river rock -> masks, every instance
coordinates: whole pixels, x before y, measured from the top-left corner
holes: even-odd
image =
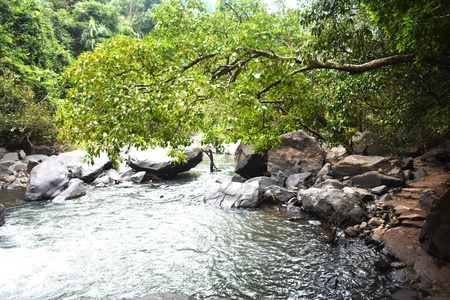
[[[307,188],[313,184],[314,175],[310,172],[305,172],[303,173],[293,174],[288,177],[285,183],[286,188],[292,190],[292,189]]]
[[[286,203],[293,198],[296,198],[297,194],[297,192],[293,190],[289,190],[285,188],[279,186],[273,185],[268,188],[264,194],[264,199],[272,202],[285,203]]]
[[[412,157],[408,157],[402,160],[402,164],[401,169],[404,170],[413,170],[414,168],[414,159]]]
[[[374,155],[379,155],[383,156],[389,154],[389,151],[382,146],[386,144],[382,140],[373,133],[369,131],[361,132],[356,133],[352,140],[352,147],[353,151],[357,154],[373,156]]]
[[[19,150],[18,152],[19,160],[25,161],[27,157],[27,156],[24,150]]]
[[[6,152],[6,149],[1,147],[0,148],[0,161]]]
[[[6,211],[5,207],[1,204],[0,205],[0,226],[4,224],[5,222],[5,211]]]
[[[388,187],[398,187],[405,186],[405,181],[394,177],[388,176],[375,171],[371,171],[363,174],[352,177],[351,180],[353,184],[359,186],[367,188],[371,188],[383,185],[385,185]]]
[[[63,164],[61,160],[58,156],[53,156],[35,167],[31,172],[29,185],[25,194],[26,199],[31,201],[49,199],[56,197],[60,192],[66,188],[69,181],[69,173],[67,169]]]
[[[364,206],[362,200],[358,197],[356,193],[344,191],[345,190],[330,188],[325,189],[313,188],[303,190],[299,190],[297,198],[302,202],[304,210],[317,214],[320,218],[328,219],[332,218],[339,222],[346,223],[350,225],[361,223],[367,219],[367,215],[363,208]]]
[[[317,174],[323,165],[326,154],[325,150],[320,146],[316,139],[301,131],[296,131],[281,135],[281,145],[277,148],[273,148],[268,151],[268,171],[272,174],[282,171],[287,177],[293,174],[308,172],[315,174]]]
[[[29,174],[31,171],[35,166],[49,158],[48,156],[39,154],[34,154],[36,155],[31,155],[27,156],[27,170]]]
[[[18,162],[14,162],[12,166],[9,167],[9,170],[19,173],[18,172],[26,171],[27,169],[27,163],[20,161],[16,161]]]
[[[338,189],[342,189],[346,186],[343,183],[335,179],[328,179],[316,185],[314,185],[315,188],[322,189],[333,188]]]
[[[326,180],[332,178],[333,173],[331,168],[331,164],[330,163],[326,163],[317,174],[315,178],[315,184],[317,184]]]
[[[233,176],[229,175],[231,176],[225,176],[217,179],[215,182],[220,184],[230,182],[246,182],[244,181],[246,180],[241,177],[237,176]]]
[[[272,177],[261,176],[259,177],[255,177],[250,179],[245,182],[248,183],[252,183],[257,182],[259,185],[263,193],[271,186],[275,185],[278,186],[283,186],[283,182],[276,179]]]
[[[185,153],[186,157],[186,163],[175,163],[174,158],[169,157],[167,154],[167,149],[158,148],[145,150],[145,151],[134,149],[130,149],[129,154],[129,164],[131,168],[138,172],[143,171],[158,176],[174,176],[178,174],[189,170],[198,165],[202,161],[203,153],[200,147],[191,147],[186,149]]]
[[[17,152],[8,152],[10,153],[5,153],[1,159],[0,160],[1,161],[10,161],[12,162],[21,160],[19,158],[19,156]]]
[[[390,164],[386,158],[381,156],[369,156],[355,155],[351,155],[346,157],[342,160],[333,166],[332,169],[334,176],[341,178],[347,176],[353,176],[361,174],[370,171],[375,171],[381,168],[384,169],[390,167]]]
[[[385,185],[380,185],[382,186],[378,186],[371,189],[370,190],[371,193],[376,195],[380,195],[384,194],[388,192],[388,187]]]
[[[240,143],[235,152],[234,161],[235,159],[235,172],[243,177],[248,178],[262,176],[266,175],[267,171],[267,161],[268,163],[267,151],[261,154],[256,154],[253,149],[255,147],[252,145],[243,145]]]
[[[5,180],[5,178],[14,174],[8,167],[5,167],[0,164],[0,181]]]
[[[62,202],[65,200],[73,199],[78,198],[85,195],[86,193],[86,189],[82,180],[77,178],[75,178],[70,180],[67,189],[66,189],[56,196],[53,200],[53,202]]]
[[[250,208],[258,206],[263,200],[261,193],[261,189],[258,182],[257,181],[249,183],[247,182],[242,183],[236,182],[230,182],[218,185],[209,190],[205,196],[204,201],[206,204],[224,207],[227,208]]]
[[[111,163],[106,153],[102,153],[99,157],[93,157],[93,164],[90,164],[87,160],[87,152],[80,150],[70,152],[62,153],[58,156],[63,165],[68,171],[71,178],[77,178],[81,179],[85,182],[88,183],[92,182],[101,174],[103,170],[110,167]]]

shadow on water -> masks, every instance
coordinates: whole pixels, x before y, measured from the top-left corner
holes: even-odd
[[[0,192],[0,204],[1,204],[7,208],[22,205],[28,202],[25,199],[25,192],[24,190],[12,191],[1,189]]]

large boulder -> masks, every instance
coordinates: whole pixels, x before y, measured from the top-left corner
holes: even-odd
[[[422,243],[425,250],[432,255],[442,260],[450,261],[450,189],[432,206],[430,213],[427,216],[425,224],[421,231],[419,238]]]
[[[0,160],[1,161],[10,161],[12,162],[21,160],[19,158],[19,156],[17,152],[8,152],[10,153],[5,153],[1,159]]]
[[[209,190],[205,196],[204,201],[206,204],[228,208],[252,208],[258,206],[262,202],[263,198],[262,198],[260,186],[258,180],[250,183],[246,182],[242,183],[238,182],[229,182],[222,184],[216,186]]]
[[[33,168],[50,157],[40,154],[34,154],[36,155],[31,155],[27,156],[26,160],[28,165],[27,166],[28,173],[30,173]]]
[[[350,155],[346,157],[342,160],[335,164],[332,168],[333,173],[335,177],[341,178],[347,176],[353,176],[361,174],[370,171],[376,171],[381,168],[381,169],[385,169],[390,167],[390,163],[385,157],[379,156]]]
[[[286,188],[291,190],[294,189],[306,188],[310,186],[314,183],[314,175],[310,172],[305,172],[303,173],[293,174],[289,176],[285,182],[285,184]]]
[[[28,201],[51,199],[57,196],[62,191],[67,188],[68,183],[70,179],[69,172],[58,156],[52,156],[37,166],[31,171],[29,184],[25,196]]]
[[[1,203],[0,205],[0,226],[4,224],[5,222],[5,208]]]
[[[388,187],[398,187],[405,186],[405,180],[394,177],[385,175],[375,171],[371,171],[363,174],[352,177],[351,181],[354,186],[359,186],[367,188],[373,188],[379,186],[384,185]]]
[[[167,156],[167,149],[158,148],[145,150],[145,151],[134,149],[130,149],[129,154],[129,166],[138,172],[140,171],[144,171],[150,174],[161,176],[174,176],[178,174],[189,170],[195,167],[202,161],[203,153],[200,147],[191,147],[186,149],[185,153],[186,157],[186,163],[175,163],[174,158]]]
[[[282,203],[286,203],[293,198],[297,197],[297,191],[293,190],[289,190],[285,188],[279,186],[273,185],[275,186],[270,186],[266,191],[263,196],[265,200],[267,200],[271,202]]]
[[[255,147],[252,145],[243,145],[240,143],[235,152],[235,158],[234,156],[235,164],[235,172],[243,177],[248,178],[256,177],[265,175],[267,172],[267,164],[268,160],[267,156],[267,152],[260,154],[256,154],[253,149]]]
[[[259,185],[263,193],[271,186],[275,185],[278,186],[283,186],[283,182],[280,181],[274,178],[270,177],[262,176],[258,176],[260,177],[255,177],[250,179],[245,182],[248,183],[252,183],[257,182]]]
[[[359,224],[367,219],[367,217],[361,197],[357,191],[353,192],[353,188],[340,189],[328,188],[324,189],[314,188],[303,190],[299,190],[298,195],[298,200],[302,202],[303,208],[305,210],[313,213],[324,219],[329,219],[333,218],[337,223],[348,224]]]
[[[352,140],[352,147],[353,151],[357,154],[373,156],[381,156],[388,155],[389,151],[385,147],[386,143],[384,142],[377,136],[373,133],[369,131],[361,132],[356,133]]]
[[[111,163],[105,152],[99,156],[93,158],[93,164],[90,164],[87,159],[87,152],[80,150],[70,152],[62,153],[58,156],[60,159],[63,165],[68,171],[71,178],[79,178],[85,182],[89,183],[93,181],[100,175],[103,170],[111,167]]]
[[[293,174],[308,172],[315,174],[322,168],[326,154],[325,150],[320,146],[316,139],[301,131],[296,131],[281,135],[281,145],[277,148],[273,148],[268,151],[268,171],[272,174],[277,174],[280,170],[287,177]]]

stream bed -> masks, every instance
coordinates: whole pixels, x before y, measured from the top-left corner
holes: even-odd
[[[0,229],[0,299],[115,299],[139,297],[156,292],[167,292],[190,295],[200,299],[388,299],[394,287],[386,274],[378,272],[372,265],[379,255],[359,242],[348,242],[342,237],[337,246],[329,245],[322,236],[319,221],[306,215],[288,213],[284,209],[271,206],[249,210],[223,209],[204,205],[202,200],[206,190],[220,177],[233,173],[233,157],[217,156],[216,165],[224,171],[211,174],[206,160],[194,169],[171,180],[151,185],[141,184],[126,188],[115,186],[100,189],[90,188],[84,197],[59,203],[49,201],[28,203],[7,208],[6,222]]]

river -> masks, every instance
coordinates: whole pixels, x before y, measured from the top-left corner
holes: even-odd
[[[233,173],[233,160],[226,156],[218,156],[215,163],[224,171],[210,174],[208,161],[175,179],[152,185],[141,184],[126,188],[116,186],[99,189],[89,188],[85,197],[60,203],[47,202],[34,202],[7,208],[6,223],[0,229],[0,299],[114,299],[140,297],[150,293],[160,291],[191,295],[200,299],[226,298],[231,299],[388,299],[393,287],[386,274],[380,273],[372,266],[379,255],[359,242],[349,242],[341,238],[338,246],[329,245],[321,236],[320,222],[304,215],[291,214],[275,207],[246,210],[224,209],[204,205],[202,199],[206,189],[213,185],[217,178]]]

